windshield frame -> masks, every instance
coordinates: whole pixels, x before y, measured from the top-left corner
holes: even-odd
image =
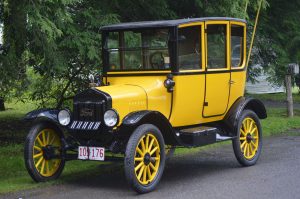
[[[176,56],[177,52],[177,42],[176,34],[177,32],[176,27],[159,27],[155,28],[144,28],[126,29],[117,30],[119,29],[108,30],[102,31],[102,51],[103,69],[103,73],[120,73],[124,72],[126,73],[130,72],[134,73],[145,72],[160,72],[164,73],[173,71],[176,65],[177,60]],[[167,44],[167,49],[165,48],[161,48],[168,51],[169,59],[170,59],[169,68],[163,69],[122,69],[112,70],[110,69],[108,41],[109,37],[109,33],[114,32],[138,31],[156,30],[154,29],[156,29],[164,29],[168,30],[169,34]],[[146,48],[155,49],[158,47],[147,47]],[[139,48],[141,49],[144,47],[140,46],[142,47],[138,47],[135,49]]]

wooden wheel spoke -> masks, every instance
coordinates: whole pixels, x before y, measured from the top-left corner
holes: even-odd
[[[136,173],[139,169],[140,168],[144,165],[144,162],[140,162],[135,168],[135,171]]]
[[[242,123],[242,127],[245,133],[246,130],[247,132],[246,121],[243,121]]]
[[[147,180],[147,174],[148,166],[145,166],[143,173],[143,182],[145,183]]]
[[[46,143],[49,144],[51,143],[48,141],[50,141],[50,137],[51,133],[48,131],[46,131],[47,134],[46,139]]]
[[[244,151],[243,150],[244,156],[246,156],[248,148],[247,144],[245,144]],[[246,142],[245,141],[245,143],[246,143]]]
[[[39,157],[43,155],[43,152],[41,152],[39,153],[34,155],[33,157],[34,159]]]
[[[50,139],[49,145],[52,145],[53,144],[55,139],[55,135],[53,135],[51,141]]]
[[[151,152],[150,150],[150,155],[154,155],[152,154],[158,150],[158,147],[155,147]]]
[[[240,131],[242,135],[246,136],[246,134],[244,130],[242,129],[240,129]]]
[[[246,137],[240,137],[240,139],[241,141],[246,140]]]
[[[249,124],[250,122],[249,127],[249,131],[252,131],[253,126],[254,122],[255,121],[249,120]]]
[[[147,169],[148,176],[148,180],[151,180],[152,176],[150,168],[150,166],[148,166]]]
[[[253,153],[252,145],[250,144],[248,144],[249,150],[249,155],[252,155]]]
[[[244,141],[241,145],[241,149],[244,147],[247,142],[248,141]]]
[[[145,143],[146,146],[145,147],[147,152],[149,149],[149,143],[150,135],[148,135],[150,134],[146,135],[146,145]]]
[[[40,147],[36,146],[34,146],[34,149],[38,151],[42,151],[42,149]]]
[[[40,173],[43,174],[44,174],[45,165],[45,161],[47,160],[43,159],[41,168]]]
[[[255,126],[251,131],[250,134],[252,135],[257,129]]]
[[[136,150],[139,154],[141,156],[145,155],[144,154],[141,149],[140,149],[137,145]]]
[[[144,140],[145,136],[141,139],[140,144],[141,142],[142,151],[145,152],[146,150]]]
[[[35,165],[36,168],[38,168],[38,167],[44,158],[42,157],[40,157],[40,158],[36,164]]]
[[[141,179],[143,172],[145,168],[145,165],[143,164],[140,170],[137,178],[140,179]]]
[[[150,142],[149,147],[148,148],[150,152],[151,150],[155,140],[153,138]]]
[[[45,165],[46,163],[46,174],[49,174],[50,173],[49,166],[49,161],[47,159]]]
[[[250,143],[254,148],[255,151],[257,148],[256,144],[252,141]]]
[[[142,157],[136,157],[135,156],[134,161],[143,161],[144,158]]]
[[[39,136],[37,136],[36,140],[37,140],[40,146],[44,146],[44,145]]]
[[[45,147],[47,144],[45,135],[45,131],[42,131],[42,141]]]
[[[155,171],[157,170],[155,166],[154,166],[152,162],[149,163],[149,164],[152,170]]]

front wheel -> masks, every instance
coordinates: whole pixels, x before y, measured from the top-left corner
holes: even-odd
[[[161,179],[165,164],[165,149],[164,140],[162,135],[159,129],[153,125],[149,124],[145,124],[138,127],[133,133],[129,139],[126,149],[124,164],[125,173],[127,180],[132,188],[139,193],[146,193],[154,190],[157,185]]]
[[[63,134],[56,126],[49,123],[38,123],[30,129],[30,131],[25,142],[24,154],[25,164],[28,172],[34,181],[38,182],[42,182],[58,178],[63,170],[66,161],[62,158],[63,142],[62,144]]]
[[[243,166],[250,166],[255,165],[261,153],[262,147],[262,130],[260,122],[258,117],[253,111],[249,110],[244,110],[242,113],[240,119],[239,117],[237,132],[237,136],[232,142],[235,155],[239,163]]]

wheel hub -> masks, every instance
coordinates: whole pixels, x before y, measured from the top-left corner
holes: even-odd
[[[43,155],[46,160],[50,160],[51,159],[55,156],[55,152],[53,147],[49,145],[48,145],[44,147],[42,147]]]
[[[149,153],[146,153],[144,157],[144,163],[145,165],[149,165],[151,160],[151,157]]]
[[[252,139],[252,137],[250,133],[248,133],[246,137],[248,143],[250,143]]]

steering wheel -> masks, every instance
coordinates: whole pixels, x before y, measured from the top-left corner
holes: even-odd
[[[162,52],[157,51],[153,53],[152,53],[149,58],[150,60],[150,62],[152,69],[160,69],[164,68],[164,53]]]

